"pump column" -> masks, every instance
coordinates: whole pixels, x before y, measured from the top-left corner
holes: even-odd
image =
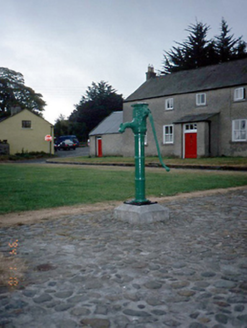
[[[134,202],[137,203],[147,203],[147,201],[145,197],[145,152],[144,145],[145,133],[144,131],[142,132],[138,132],[138,133],[134,135],[135,141],[135,150],[136,148],[135,157],[135,198]]]

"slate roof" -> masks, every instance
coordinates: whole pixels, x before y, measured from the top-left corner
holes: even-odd
[[[201,68],[174,73],[167,75],[158,76],[150,79],[145,82],[133,93],[124,102],[137,101],[147,99],[180,94],[202,91],[235,86],[247,84],[247,57],[246,59],[238,60],[216,65],[209,66]]]
[[[123,124],[123,113],[122,111],[119,111],[111,113],[107,118],[106,118],[94,129],[89,133],[89,136],[98,135],[110,134],[114,134],[119,133],[119,127],[122,122]]]

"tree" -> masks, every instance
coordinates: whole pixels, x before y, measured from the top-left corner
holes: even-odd
[[[54,134],[57,136],[65,135],[69,134],[68,131],[68,126],[69,124],[64,115],[60,114],[58,118],[56,120],[54,126]]]
[[[175,42],[178,44],[178,47],[172,47],[172,50],[165,52],[164,71],[163,73],[167,74],[178,71],[182,70],[186,70],[200,67],[205,66],[209,64],[209,53],[211,53],[214,47],[212,40],[207,40],[207,34],[210,27],[207,25],[200,22],[196,22],[196,24],[190,25],[186,31],[188,31],[189,35],[184,43]]]
[[[41,112],[43,111],[46,104],[42,98],[41,94],[35,92],[32,88],[25,86],[24,82],[24,78],[22,74],[13,70],[7,69],[9,68],[0,67],[0,116],[9,116],[11,107],[21,107],[21,109],[26,108],[42,116]]]
[[[89,86],[85,93],[80,100],[79,104],[75,105],[75,109],[69,117],[69,120],[75,128],[75,129],[79,130],[81,128],[81,140],[87,140],[89,132],[93,129],[106,117],[113,111],[121,111],[123,108],[123,100],[122,95],[117,94],[115,89],[106,82],[102,81],[98,83],[93,82],[91,86]],[[80,138],[77,132],[78,139]]]
[[[189,32],[189,35],[183,43],[176,42],[177,46],[173,46],[172,49],[164,54],[163,70],[162,73],[167,74],[183,70],[187,70],[220,63],[225,61],[238,59],[247,57],[246,44],[242,39],[242,37],[235,39],[233,35],[229,35],[230,30],[225,20],[222,18],[221,25],[221,33],[213,39],[207,40],[207,34],[210,28],[211,27],[201,22],[197,22],[191,25],[185,30]]]
[[[246,43],[242,41],[242,36],[236,39],[235,39],[233,34],[229,35],[231,29],[228,28],[228,25],[226,21],[222,17],[221,26],[221,31],[220,35],[215,37],[216,41],[215,42],[215,49],[218,63],[220,63],[236,59],[239,57],[241,52],[243,53],[245,49],[244,44]]]

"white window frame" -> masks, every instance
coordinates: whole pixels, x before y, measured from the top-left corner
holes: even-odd
[[[238,101],[246,99],[245,98],[245,88],[243,87],[239,87],[241,88],[236,88],[234,91],[234,101]]]
[[[31,120],[22,120],[22,129],[31,129],[32,128],[32,124]]]
[[[184,125],[184,133],[197,132],[197,123],[187,123],[185,124]]]
[[[235,142],[247,142],[247,119],[237,119],[232,121],[232,141]]]
[[[173,98],[169,98],[165,100],[165,110],[173,110],[174,108],[174,99]]]
[[[172,124],[168,124],[170,125],[164,125],[163,128],[163,144],[173,144],[174,142],[174,125]],[[169,130],[166,134],[166,128],[171,129],[171,133]]]
[[[196,95],[196,105],[199,106],[205,106],[206,104],[206,93],[199,93],[197,94]],[[204,102],[203,100],[202,98],[204,98]]]

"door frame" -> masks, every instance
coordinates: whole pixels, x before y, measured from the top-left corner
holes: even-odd
[[[98,157],[102,157],[103,155],[103,149],[102,142],[102,138],[101,136],[97,136],[96,139],[96,156]],[[99,156],[99,149],[101,150],[101,154]],[[99,141],[101,141],[101,144],[99,148],[99,145]]]
[[[186,123],[184,124],[183,125],[183,160],[185,157],[185,134],[190,133],[196,133],[197,135],[197,123]]]

